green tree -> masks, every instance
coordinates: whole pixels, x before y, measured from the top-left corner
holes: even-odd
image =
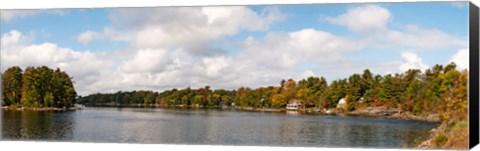
[[[52,107],[54,104],[54,98],[53,93],[49,92],[47,92],[44,97],[44,106],[47,107]]]
[[[313,91],[311,89],[307,88],[303,88],[299,90],[298,90],[296,98],[300,99],[303,106],[305,109],[307,102],[308,104],[308,102],[313,100]]]
[[[419,80],[412,80],[409,84],[404,95],[405,100],[406,100],[404,104],[403,109],[407,111],[411,111],[416,114],[417,114],[422,110],[421,107],[421,101],[425,100],[424,99],[419,92],[420,91],[423,89],[423,85],[421,81]]]
[[[43,99],[42,98],[41,93],[39,88],[39,74],[35,68],[33,67],[27,67],[22,77],[22,93],[21,102],[22,106],[31,106],[38,105],[38,102]]]
[[[202,105],[203,101],[204,103],[205,97],[202,95],[196,95],[194,98],[194,105]]]
[[[77,94],[73,84],[74,84],[72,79],[68,74],[64,72],[60,72],[60,85],[62,90],[63,88],[63,93],[59,95],[60,97],[60,103],[57,103],[57,105],[63,106],[70,107],[75,103],[75,99],[77,96]]]
[[[298,84],[297,89],[298,87],[297,97],[299,97],[299,95],[298,93],[304,93],[309,90],[308,94],[300,94],[303,95],[300,99],[305,101],[308,100],[313,102],[316,106],[320,106],[319,104],[320,102],[318,101],[322,98],[321,97],[325,90],[328,86],[326,79],[323,77],[317,78],[319,77],[308,77],[307,79],[303,79],[298,82]],[[302,90],[304,92],[299,92]],[[308,97],[304,96],[307,95],[308,95]],[[307,102],[302,102],[305,103]]]
[[[7,69],[2,75],[2,81],[3,97],[5,105],[10,106],[8,105],[20,104],[22,85],[22,76],[23,76],[21,67],[15,66]]]

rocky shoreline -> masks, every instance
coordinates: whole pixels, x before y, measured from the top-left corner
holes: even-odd
[[[281,109],[267,108],[262,108],[246,107],[234,107],[232,108],[244,111],[251,111],[266,112],[280,112],[285,111],[285,109]]]
[[[348,115],[357,115],[366,116],[383,117],[397,119],[408,120],[412,120],[428,122],[440,122],[440,118],[438,114],[432,114],[425,116],[415,115],[411,113],[402,111],[401,110],[397,108],[379,107],[366,107],[363,109],[356,110],[349,112],[345,113]]]
[[[438,114],[433,114],[426,116],[415,115],[411,113],[402,111],[398,108],[376,107],[367,107],[360,109],[348,112],[342,112],[334,109],[326,110],[315,109],[311,108],[305,109],[290,110],[282,109],[262,108],[244,107],[234,107],[234,109],[245,111],[249,111],[270,112],[278,112],[295,111],[299,112],[316,114],[327,115],[343,115],[358,116],[381,117],[396,119],[405,120],[411,120],[427,122],[431,122],[438,123],[440,122],[440,118]]]

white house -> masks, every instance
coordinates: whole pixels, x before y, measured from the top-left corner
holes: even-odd
[[[292,100],[286,105],[286,109],[292,110],[296,110],[296,109],[300,108],[301,104],[301,101],[299,100]]]

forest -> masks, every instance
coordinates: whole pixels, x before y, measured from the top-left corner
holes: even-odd
[[[34,67],[27,67],[23,73],[21,68],[16,65],[5,70],[2,74],[2,93],[3,99],[2,105],[6,106],[23,107],[43,108],[48,107],[60,108],[73,106],[76,100],[77,94],[74,88],[72,78],[66,72],[62,71],[58,68],[54,70],[47,67],[48,66]]]
[[[383,106],[391,108],[397,108],[416,115],[439,114],[444,120],[454,115],[466,116],[467,110],[467,96],[468,70],[457,70],[454,62],[444,66],[438,64],[424,71],[416,69],[411,69],[403,73],[390,74],[384,75],[374,74],[366,68],[361,74],[353,74],[347,78],[335,80],[328,84],[324,77],[310,77],[297,81],[291,79],[279,81],[279,85],[255,88],[241,87],[235,90],[213,89],[208,86],[196,89],[188,87],[183,89],[172,89],[161,92],[147,91],[118,92],[105,94],[98,93],[79,98],[78,102],[90,106],[114,106],[173,107],[228,107],[232,106],[241,107],[266,108],[284,108],[292,100],[297,100],[301,102],[303,108],[310,108],[327,109],[334,108],[342,97],[346,102],[346,111],[350,111],[367,106]]]

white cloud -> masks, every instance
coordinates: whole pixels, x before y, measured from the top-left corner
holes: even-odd
[[[106,40],[108,39],[116,41],[128,41],[132,39],[132,38],[128,35],[132,33],[122,33],[113,29],[106,27],[105,27],[103,31],[104,32],[96,32],[88,30],[81,33],[77,36],[76,40],[81,43],[85,45],[91,42],[91,41],[100,40]]]
[[[145,50],[139,50],[136,55],[132,58],[128,60],[127,60],[120,66],[120,70],[127,73],[155,73],[162,72],[171,61],[168,55],[168,51],[166,50],[161,49],[157,50],[147,49]]]
[[[108,68],[105,72],[101,72],[100,78],[95,80],[95,82],[87,86],[90,92],[114,92],[120,90],[124,91],[145,89],[150,90],[155,90],[159,91],[174,88],[184,88],[188,86],[195,88],[201,87],[208,85],[217,88],[231,88],[230,82],[235,78],[235,74],[230,67],[233,61],[225,56],[199,57],[189,55],[182,49],[173,49],[169,50],[163,49],[142,49],[123,57],[124,59],[119,60],[118,66],[112,68]]]
[[[17,18],[22,18],[35,15],[41,13],[46,13],[51,14],[63,16],[66,12],[62,10],[1,10],[0,13],[0,17],[2,21],[10,22]]]
[[[8,33],[3,34],[1,38],[1,46],[2,48],[7,47],[12,44],[15,44],[19,42],[21,35],[21,33],[15,30],[13,30]]]
[[[191,54],[207,56],[224,52],[221,50],[210,47],[211,42],[236,34],[242,30],[255,31],[263,31],[268,29],[270,25],[276,22],[282,21],[285,17],[278,9],[268,7],[258,13],[246,7],[240,6],[230,6],[226,7],[185,7],[167,8],[163,7],[155,8],[127,8],[119,9],[110,14],[110,18],[116,28],[110,27],[108,31],[99,32],[85,31],[77,36],[78,41],[85,44],[93,40],[101,40],[105,39],[127,41],[133,46],[138,49],[183,49]]]
[[[205,65],[206,75],[210,76],[211,77],[216,77],[220,76],[221,70],[225,69],[230,66],[230,62],[226,57],[222,56],[221,57],[209,58],[205,58],[202,60]]]
[[[461,49],[457,51],[457,53],[453,55],[449,61],[450,62],[448,63],[453,62],[457,65],[457,69],[463,70],[464,69],[469,69],[469,49],[467,48],[463,49]]]
[[[27,45],[32,41],[34,40],[34,35],[32,32],[26,35],[16,30],[10,30],[10,31],[3,34],[2,33],[1,40],[1,45],[2,50],[4,50],[16,48]]]
[[[343,55],[348,52],[356,52],[364,47],[361,43],[351,39],[336,36],[324,31],[312,29],[303,29],[288,33],[268,33],[265,37],[256,39],[257,38],[250,37],[245,40],[241,51],[233,58],[234,66],[232,67],[238,78],[232,83],[238,80],[239,86],[245,85],[255,87],[261,86],[276,85],[280,80],[290,78],[298,80],[304,78],[309,75],[314,75],[317,71],[322,75],[326,74],[324,70],[308,71],[303,72],[296,69],[305,64],[314,64],[318,65],[323,63],[332,64],[337,64],[345,60]]]
[[[378,32],[383,32],[387,29],[386,25],[391,19],[390,13],[387,9],[374,5],[366,5],[356,8],[350,9],[344,14],[337,17],[327,17],[326,20],[334,24],[343,25],[347,27],[354,32],[362,34],[374,34]]]
[[[422,58],[420,57],[416,54],[412,52],[403,52],[401,55],[403,61],[399,68],[400,70],[400,71],[404,72],[410,69],[419,69],[422,71],[428,69],[428,66],[422,62]]]
[[[333,35],[329,32],[312,29],[303,29],[295,32],[289,33],[290,40],[288,44],[295,48],[299,49],[298,50],[307,52],[308,54],[323,53],[332,53],[342,51],[351,51],[358,50],[364,46],[360,43],[350,39],[337,36]]]
[[[250,64],[260,64],[266,68],[278,69],[291,68],[299,64],[309,60],[316,60],[317,62],[325,62],[337,60],[339,59],[341,53],[356,51],[364,47],[361,43],[350,39],[336,36],[324,31],[309,29],[304,29],[289,33],[269,33],[263,38],[258,40],[252,37],[248,38],[245,42],[244,51],[239,56],[239,60],[252,63]]]
[[[97,39],[99,39],[97,38],[101,35],[100,34],[95,32],[90,31],[86,31],[82,33],[77,37],[77,39],[78,41],[83,44],[87,44],[91,41]]]
[[[12,66],[19,66],[24,69],[28,66],[40,66],[45,65],[51,68],[59,68],[67,72],[71,76],[73,77],[77,87],[81,92],[83,87],[93,82],[92,80],[99,78],[101,71],[109,67],[110,65],[106,59],[100,59],[94,54],[88,51],[84,52],[75,51],[71,49],[58,47],[56,44],[48,43],[44,43],[42,44],[35,44],[16,49],[5,50],[1,52],[2,70],[4,70]],[[84,93],[84,89],[81,93]]]
[[[299,79],[306,79],[306,78],[315,76],[315,73],[314,72],[310,70],[308,70],[304,71],[301,75],[301,78]]]
[[[315,63],[321,62],[338,61],[341,53],[355,51],[363,46],[352,40],[335,36],[327,32],[310,29],[305,29],[289,33],[272,33],[260,39],[249,38],[245,42],[238,55],[232,56],[225,55],[203,56],[188,55],[189,52],[183,49],[141,49],[126,58],[119,66],[119,68],[103,75],[101,79],[95,85],[96,89],[103,91],[108,90],[112,91],[123,90],[148,89],[161,90],[175,88],[183,88],[189,86],[196,88],[208,85],[214,88],[218,88],[235,89],[241,86],[255,87],[273,85],[277,84],[281,79],[292,78],[297,80],[316,74],[312,71],[307,70],[303,73],[294,70],[306,60],[319,60]]]
[[[371,48],[376,49],[384,49],[392,51],[395,51],[399,49],[424,50],[434,50],[436,51],[468,46],[468,38],[455,36],[435,28],[427,29],[414,24],[394,25],[400,29],[393,29],[391,26],[394,17],[389,10],[379,6],[367,4],[362,6],[349,9],[343,14],[336,16],[323,18],[327,21],[333,24],[345,26],[351,31],[359,36],[359,40],[365,47],[367,49]],[[398,72],[395,70],[384,70],[390,68],[397,69],[404,71],[413,68],[424,70],[429,67],[421,61],[423,59],[413,52],[402,52],[402,62],[391,61],[389,65],[378,71],[385,71],[393,73]],[[346,60],[344,63],[351,65],[353,67],[342,67],[342,69],[351,68],[353,71],[363,67],[356,68],[354,61]]]
[[[450,35],[437,29],[423,29],[415,25],[406,25],[403,32],[391,30],[387,33],[385,38],[388,40],[386,44],[401,46],[406,46],[418,48],[434,49],[450,47],[451,46],[468,46],[468,40],[458,38]]]
[[[93,82],[92,80],[99,78],[101,71],[107,68],[111,65],[106,58],[101,59],[94,54],[88,51],[84,51],[82,52],[60,47],[53,43],[31,44],[25,43],[21,43],[22,41],[17,39],[25,39],[26,37],[16,30],[13,30],[1,36],[2,37],[1,66],[2,72],[12,66],[19,66],[24,69],[28,66],[40,66],[45,65],[51,68],[59,68],[67,72],[71,76],[73,77],[76,82],[76,87],[80,87],[80,91],[89,91],[82,89],[87,85]],[[3,47],[4,41],[6,39],[12,39],[5,45],[9,47]]]
[[[336,17],[327,17],[324,19],[333,24],[345,26],[354,33],[361,35],[369,47],[391,48],[400,47],[405,47],[419,49],[431,49],[446,48],[454,46],[457,47],[459,46],[464,47],[468,45],[468,38],[452,36],[438,29],[426,29],[422,28],[417,25],[409,24],[402,26],[401,30],[390,29],[388,25],[394,20],[389,10],[375,5],[364,5],[362,6],[350,9],[345,13]]]
[[[39,11],[35,10],[2,10],[0,14],[1,14],[1,20],[6,21],[11,21],[15,18],[30,16],[35,14]]]
[[[262,13],[259,14],[250,9],[246,7],[240,6],[236,6],[234,7],[203,7],[202,12],[206,15],[208,20],[208,24],[212,26],[221,28],[220,31],[225,31],[229,34],[233,34],[237,32],[242,29],[253,31],[260,31],[267,30],[272,23],[283,20],[286,16],[278,11],[280,10],[270,7],[265,8]]]

